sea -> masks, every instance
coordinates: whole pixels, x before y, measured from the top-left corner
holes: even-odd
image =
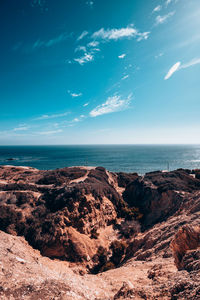
[[[136,172],[142,175],[148,172],[160,170],[174,170],[180,168],[195,169],[200,167],[200,145],[62,145],[57,146],[0,146],[0,165],[29,166],[42,170],[84,165],[85,166],[100,166],[104,167],[110,171],[117,172]]]

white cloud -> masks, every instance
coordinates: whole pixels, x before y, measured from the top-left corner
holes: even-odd
[[[25,131],[29,129],[29,127],[25,126],[21,127],[18,127],[13,129],[13,131]]]
[[[129,76],[130,75],[126,75],[122,77],[122,80],[124,80],[128,78]]]
[[[69,112],[64,112],[66,113],[56,114],[49,115],[47,114],[43,115],[37,118],[34,119],[36,120],[43,120],[56,118],[63,117],[69,114]]]
[[[121,59],[125,58],[126,54],[122,54],[117,57],[120,59]]]
[[[85,107],[89,105],[89,102],[84,104],[83,103],[83,107]]]
[[[75,48],[75,52],[81,51],[86,52],[86,47],[84,46],[77,46],[79,47]]]
[[[182,69],[184,69],[194,66],[198,64],[200,64],[200,58],[195,58],[193,59],[187,63],[183,64],[182,64],[179,62],[178,62],[174,65],[172,67],[167,74],[164,79],[166,80],[170,78],[173,74],[173,73]]]
[[[155,25],[163,24],[164,23],[171,17],[175,14],[174,10],[173,12],[171,12],[165,15],[161,16],[160,15],[156,17]]]
[[[89,53],[85,53],[82,57],[79,58],[75,58],[74,61],[80,64],[81,65],[82,65],[93,60],[94,59],[93,55]]]
[[[127,38],[138,37],[138,40],[147,39],[149,35],[150,32],[140,33],[137,29],[132,26],[126,26],[128,27],[118,29],[114,28],[115,29],[106,29],[102,28],[99,30],[93,33],[92,38],[96,38],[106,40],[116,40],[124,38]]]
[[[98,41],[93,41],[87,44],[89,45],[87,46],[92,47],[96,47],[100,44],[99,43]]]
[[[70,122],[74,123],[75,121],[75,123],[80,122],[85,118],[85,115],[79,115],[81,116],[75,118]]]
[[[137,30],[135,28],[131,27],[125,27],[127,28],[115,29],[111,29],[104,30],[106,29],[102,28],[94,33],[93,32],[93,37],[96,38],[108,39],[112,40],[116,40],[121,38],[128,37],[136,36],[137,34]]]
[[[74,98],[82,96],[82,93],[71,93],[70,95]]]
[[[200,58],[196,58],[187,63],[181,65],[181,69],[184,69],[195,65],[200,64]]]
[[[132,94],[131,94],[125,99],[121,99],[121,97],[116,95],[112,97],[108,97],[107,101],[104,103],[98,106],[91,111],[90,114],[91,117],[94,117],[109,113],[121,111],[127,108],[128,108],[129,105],[131,100]]]
[[[168,79],[180,68],[181,62],[178,62],[174,64],[170,69],[164,78],[166,81]]]
[[[153,9],[153,13],[158,12],[163,8],[161,7],[163,6],[159,5],[157,6]]]
[[[150,32],[145,32],[143,33],[138,33],[138,37],[137,40],[138,42],[142,40],[147,40],[149,37]]]
[[[38,134],[43,135],[50,135],[62,132],[64,131],[61,129],[59,129],[57,130],[45,131],[37,132]]]
[[[83,31],[79,37],[78,36],[77,41],[81,40],[86,36],[88,35],[88,31]]]
[[[79,119],[78,118],[74,118],[73,121],[74,122],[79,122]]]

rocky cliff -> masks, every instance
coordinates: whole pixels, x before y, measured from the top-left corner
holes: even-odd
[[[200,185],[199,170],[178,170],[170,172],[154,172],[141,176],[135,173],[130,174],[122,173],[111,173],[101,167],[76,167],[45,171],[24,167],[2,166],[0,170],[0,233],[1,237],[0,266],[0,299],[144,299],[200,299],[200,221]]]

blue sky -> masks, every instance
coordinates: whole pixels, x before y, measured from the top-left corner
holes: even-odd
[[[0,29],[1,37],[0,60],[0,97],[1,101],[0,118],[0,145],[63,144],[128,144],[199,143],[200,125],[200,0],[194,0],[67,0],[3,0],[0,4]]]

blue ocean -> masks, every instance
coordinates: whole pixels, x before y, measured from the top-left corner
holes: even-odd
[[[173,170],[179,168],[187,168],[191,169],[200,168],[200,145],[85,145],[75,146],[72,145],[68,146],[0,146],[0,165],[31,166],[42,170],[47,169],[53,169],[65,167],[85,165],[90,166],[102,166],[111,171],[120,172],[136,172],[140,174],[157,170]]]

